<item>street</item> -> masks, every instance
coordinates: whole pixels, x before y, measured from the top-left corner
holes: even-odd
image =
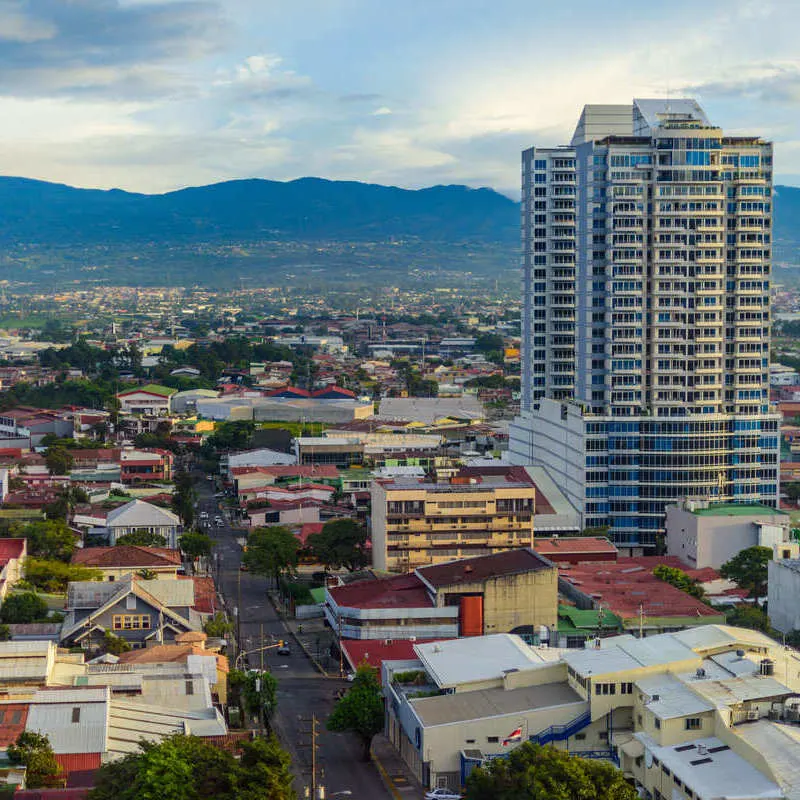
[[[325,797],[349,796],[358,800],[377,800],[390,797],[373,763],[361,761],[361,745],[353,735],[329,733],[325,728],[325,721],[335,701],[334,695],[340,689],[349,685],[345,680],[323,677],[291,637],[267,596],[267,582],[265,578],[240,571],[242,549],[236,540],[246,533],[232,529],[213,494],[213,483],[203,478],[197,482],[198,513],[206,511],[212,524],[208,531],[216,542],[214,553],[218,589],[233,620],[234,608],[239,609],[241,644],[243,652],[255,651],[263,645],[284,640],[290,645],[291,655],[277,655],[277,647],[248,655],[249,667],[269,669],[278,680],[278,707],[271,723],[283,746],[291,753],[298,797],[303,798],[306,787],[311,785],[311,738],[312,716],[316,714],[318,735],[317,766],[318,785],[325,785]],[[225,524],[219,527],[213,524],[214,518],[220,514],[225,518]]]

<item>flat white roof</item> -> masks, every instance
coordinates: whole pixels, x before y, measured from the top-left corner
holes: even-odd
[[[496,634],[414,645],[414,650],[430,676],[441,689],[465,684],[501,678],[505,672],[528,669],[547,663],[544,658],[526,644],[519,636],[511,634]]]
[[[733,751],[719,739],[714,737],[698,739],[691,742],[668,747],[659,746],[646,734],[636,732],[635,736],[645,747],[645,762],[649,763],[654,756],[691,790],[695,792],[699,800],[733,800],[742,799],[753,800],[780,799],[785,797],[781,788]]]
[[[599,675],[692,660],[700,660],[697,654],[689,647],[678,640],[671,634],[660,634],[655,636],[639,639],[626,635],[602,640],[601,648],[570,651],[564,654],[564,659],[571,668],[581,675]]]
[[[668,673],[655,676],[647,677],[635,681],[636,688],[652,699],[646,704],[648,709],[661,719],[672,719],[715,710],[714,706],[699,696],[679,680]]]

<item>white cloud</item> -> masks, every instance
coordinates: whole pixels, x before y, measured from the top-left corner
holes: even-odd
[[[374,116],[387,116],[393,114],[392,109],[387,106],[381,106],[373,111],[372,114]]]

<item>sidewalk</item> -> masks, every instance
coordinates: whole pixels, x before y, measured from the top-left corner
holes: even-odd
[[[371,750],[372,758],[387,789],[395,800],[419,800],[424,797],[425,790],[416,778],[390,742],[383,734],[377,734],[373,740]]]

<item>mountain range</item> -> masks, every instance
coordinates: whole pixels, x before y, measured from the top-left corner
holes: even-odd
[[[281,270],[315,266],[333,273],[343,268],[389,270],[401,276],[410,269],[463,271],[486,275],[507,274],[518,266],[520,204],[495,191],[455,185],[412,190],[373,184],[306,178],[285,182],[256,179],[231,181],[154,195],[78,188],[24,178],[0,177],[0,279],[38,281],[42,273],[76,279],[88,277],[80,272],[100,269],[100,280],[151,283],[168,279],[174,283],[219,283],[221,265],[253,280],[272,281]],[[774,239],[776,260],[800,264],[800,187],[775,187]],[[230,248],[237,249],[233,262]]]

